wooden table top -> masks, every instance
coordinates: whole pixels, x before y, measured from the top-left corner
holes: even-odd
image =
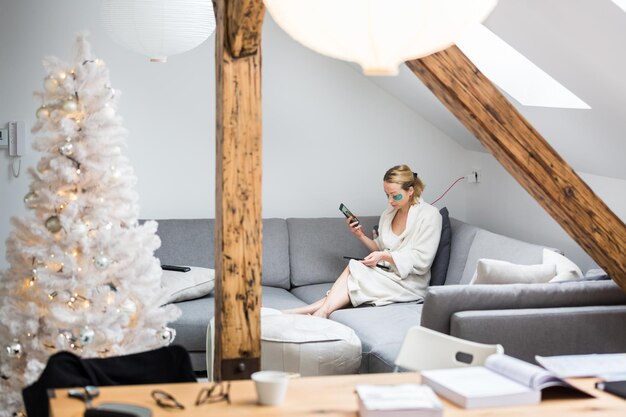
[[[357,384],[380,384],[421,383],[420,373],[387,373],[298,378],[290,380],[285,402],[278,406],[257,406],[254,384],[251,380],[232,381],[230,391],[231,404],[223,402],[194,406],[196,397],[201,388],[206,387],[210,383],[192,383],[102,387],[100,396],[93,401],[94,405],[104,402],[121,402],[143,406],[151,409],[154,417],[176,417],[216,415],[223,416],[304,416],[344,417],[359,416],[355,388]],[[469,410],[462,409],[440,397],[444,405],[444,417],[467,416],[485,416],[570,417],[583,416],[622,417],[626,416],[626,400],[614,396],[594,388],[595,378],[568,379],[572,384],[596,397],[594,398],[554,398],[544,399],[540,405],[535,405]],[[83,417],[84,405],[78,400],[67,397],[67,389],[58,389],[50,400],[52,417]],[[174,411],[160,408],[155,403],[150,394],[153,389],[161,389],[174,396],[187,409]]]

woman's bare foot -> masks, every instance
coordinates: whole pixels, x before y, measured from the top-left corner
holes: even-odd
[[[319,309],[312,314],[313,316],[320,317],[326,319],[328,318],[329,314],[325,308],[323,307]]]

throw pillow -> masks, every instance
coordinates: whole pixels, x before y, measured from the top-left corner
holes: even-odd
[[[589,269],[585,274],[583,278],[583,280],[587,281],[587,280],[591,281],[592,280],[596,281],[597,280],[609,280],[610,278],[606,272],[603,269],[599,268],[595,268],[593,269]]]
[[[449,216],[449,212],[445,206],[440,211],[442,218],[442,228],[440,241],[431,269],[431,277],[429,285],[433,286],[445,284],[451,253],[451,228]]]
[[[181,272],[164,270],[161,281],[161,287],[168,289],[168,294],[167,303],[189,300],[202,297],[212,292],[214,288],[215,274],[215,270],[213,269],[198,267],[191,267],[191,270],[187,272]]]
[[[556,267],[557,275],[549,282],[557,282],[577,280],[583,277],[582,271],[574,262],[562,255],[549,249],[543,248],[543,264],[554,264]]]
[[[521,265],[515,264],[509,262],[491,259],[478,259],[476,271],[469,285],[480,284],[506,284],[529,283],[544,283],[549,281],[556,276],[556,266],[553,264]]]

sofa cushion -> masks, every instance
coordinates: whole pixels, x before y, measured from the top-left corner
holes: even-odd
[[[431,277],[429,285],[433,286],[440,285],[444,285],[450,260],[451,248],[451,228],[448,209],[444,206],[440,211],[442,218],[442,230],[439,245],[431,269]]]
[[[361,367],[361,372],[392,372],[395,366],[394,362],[409,327],[419,325],[422,308],[422,304],[412,303],[397,303],[378,307],[362,307],[341,309],[332,313],[330,318],[354,329],[362,344],[363,357]]]
[[[530,265],[542,263],[544,246],[532,244],[480,229],[476,233],[468,253],[467,260],[461,279],[457,282],[461,284],[466,284],[470,282],[476,270],[478,259],[483,258],[496,259],[513,263]]]
[[[174,305],[180,308],[182,314],[175,322],[171,323],[171,327],[175,329],[177,334],[174,343],[181,344],[189,351],[205,351],[207,325],[210,318],[214,316],[214,299],[211,295],[203,298],[175,303]]]
[[[484,284],[544,283],[554,278],[557,270],[555,264],[520,265],[504,261],[489,259],[479,259],[475,273],[469,285]]]
[[[328,290],[332,287],[332,283],[323,283],[321,284],[315,284],[298,287],[292,289],[291,293],[308,304],[311,304],[325,296]]]
[[[161,247],[155,252],[155,256],[160,259],[161,264],[214,268],[214,253],[215,223],[214,219],[165,219],[158,221],[159,225],[157,233],[161,239]],[[286,289],[290,288],[289,275],[289,252],[286,220],[281,219],[263,219],[262,284]]]
[[[446,276],[445,285],[454,285],[459,283],[462,277],[464,269],[467,263],[468,253],[476,234],[480,228],[463,222],[450,217],[451,231],[451,248],[450,259]]]
[[[330,282],[334,282],[346,267],[349,262],[342,256],[363,257],[370,253],[365,246],[353,236],[348,229],[345,218],[293,218],[287,219],[289,238],[289,252],[291,269],[292,285],[297,286]],[[371,236],[371,232],[374,226],[378,224],[379,217],[369,216],[358,216],[366,233]]]

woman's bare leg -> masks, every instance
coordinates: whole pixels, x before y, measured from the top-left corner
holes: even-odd
[[[294,308],[292,309],[282,310],[282,313],[289,314],[311,314],[318,310],[323,304],[325,300],[326,297],[323,298],[313,303],[303,307]]]
[[[333,312],[350,304],[347,281],[350,272],[348,266],[346,268],[334,283],[327,295],[323,300],[321,307],[312,314],[315,316],[326,318]]]

